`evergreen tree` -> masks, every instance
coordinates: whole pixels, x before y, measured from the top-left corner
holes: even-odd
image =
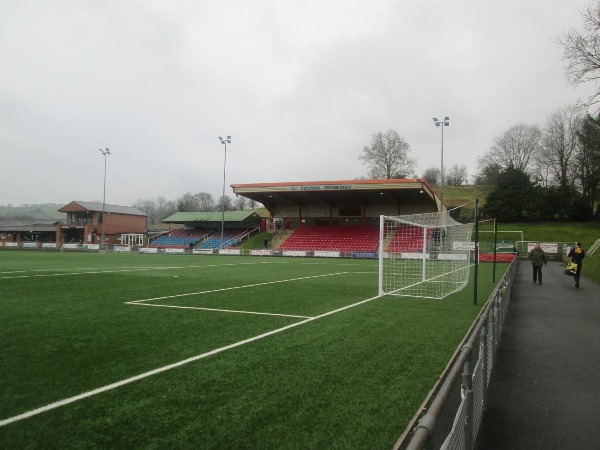
[[[522,170],[511,166],[506,169],[498,176],[495,187],[490,193],[487,198],[485,208],[483,208],[483,212],[486,217],[495,218],[500,221],[511,222],[522,220],[526,218],[531,210],[531,206],[535,200],[534,195],[534,187],[529,176]]]

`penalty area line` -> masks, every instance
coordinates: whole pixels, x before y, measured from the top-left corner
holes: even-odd
[[[145,303],[140,303],[126,302],[126,304],[137,306],[163,307],[167,308],[199,310],[208,311],[228,313],[245,314],[258,315],[275,316],[282,317],[299,318],[303,319],[312,318],[312,316],[305,316],[276,313],[258,312],[252,311],[234,310],[222,309],[203,307],[194,307],[186,306],[168,305]]]
[[[342,307],[305,320],[276,329],[232,344],[212,350],[208,352],[168,365],[153,370],[107,385],[58,401],[49,404],[6,419],[0,420],[0,427],[32,417],[108,391],[116,389],[125,385],[145,379],[214,355],[260,340],[332,315],[364,304],[382,297],[378,295],[358,302],[353,304]]]
[[[212,293],[222,292],[239,289],[270,285],[274,284],[305,280],[317,278],[348,274],[350,272],[339,272],[337,273],[333,273],[303,277],[281,280],[245,285],[239,286],[235,286],[210,290],[165,296],[153,298],[129,301],[124,303],[128,304],[135,304],[152,301],[196,295],[200,295]]]

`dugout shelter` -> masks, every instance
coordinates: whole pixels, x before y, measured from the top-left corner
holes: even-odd
[[[371,226],[379,226],[379,215],[393,216],[437,212],[441,209],[441,203],[433,189],[424,179],[385,179],[383,180],[349,180],[239,184],[231,185],[234,193],[263,204],[270,214],[270,229],[295,229],[302,225]]]

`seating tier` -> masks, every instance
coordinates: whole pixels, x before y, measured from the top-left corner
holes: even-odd
[[[379,227],[369,226],[301,226],[294,231],[279,247],[280,250],[308,250],[337,251],[357,251],[376,252],[379,240]]]

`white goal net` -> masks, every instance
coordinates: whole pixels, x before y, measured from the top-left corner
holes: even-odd
[[[462,224],[451,218],[448,213],[428,213],[392,217],[380,216],[379,279],[379,295],[393,295],[441,299],[465,287],[469,278],[471,254],[474,245],[471,241],[472,224]]]

